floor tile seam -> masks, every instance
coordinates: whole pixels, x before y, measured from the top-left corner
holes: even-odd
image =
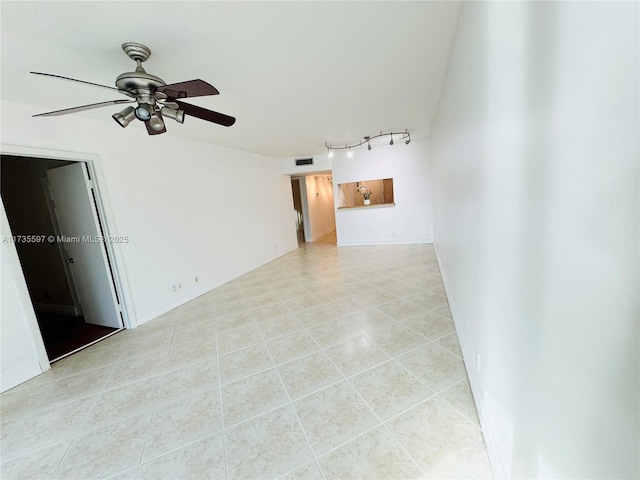
[[[402,416],[411,410],[417,408],[423,404],[433,399],[438,396],[437,393],[433,393],[433,394],[419,401],[397,413],[381,422],[386,425],[390,423],[396,419]]]
[[[147,377],[144,377],[133,381],[118,385],[107,388],[101,392],[100,391],[100,396],[107,393],[120,389],[120,388],[129,387],[137,383],[141,383],[148,380],[152,379],[152,378],[164,376],[166,372],[161,373]],[[163,379],[156,388],[157,389],[161,388],[165,384]]]
[[[55,478],[57,472],[64,459],[67,455],[69,451],[75,440],[75,436],[69,443],[66,448],[63,454],[58,461],[51,475],[51,478]]]
[[[402,298],[398,297],[397,298],[388,302],[383,303],[376,305],[372,305],[371,307],[381,314],[382,314],[390,318],[394,318],[392,316],[388,314],[381,310],[380,311],[380,307],[383,307],[392,303],[396,302]]]
[[[65,452],[62,456],[58,462],[58,466],[64,457],[68,449],[73,442],[77,434],[78,433],[74,433],[60,440],[40,446],[34,449],[26,450],[21,453],[11,457],[11,451],[9,454],[9,458],[3,458],[0,462],[0,466],[4,466],[6,464],[41,451],[43,451],[57,444],[65,442],[69,442],[69,444],[65,450]]]
[[[428,337],[425,335],[420,333],[414,328],[409,325],[405,324],[407,320],[400,322],[404,327],[410,330],[420,336],[427,339],[430,343],[435,343],[439,340],[449,335],[454,332],[449,332],[443,335],[433,338]]]
[[[448,316],[442,314],[436,311],[436,309],[428,309],[428,312],[440,317],[443,318],[448,321],[453,322],[453,319]],[[450,310],[450,306],[448,304],[445,306],[449,307],[449,311]],[[441,308],[442,307],[437,307],[437,309]]]
[[[79,438],[84,437],[96,431],[110,426],[127,419],[136,416],[141,416],[145,414],[142,414],[139,413],[130,417],[120,418],[115,422],[107,424],[97,428],[85,431],[78,431],[69,445],[60,461],[57,466],[52,476],[53,479],[64,460],[67,456],[71,448]],[[153,418],[153,414],[149,414],[149,421],[146,428],[145,435],[145,444],[141,450],[140,455],[141,460],[146,444],[146,440],[151,423]],[[136,465],[132,465],[121,471],[123,471],[131,469],[140,463],[140,459]]]
[[[34,386],[29,389],[38,387],[36,386],[46,385],[52,383],[57,383],[63,380],[67,380],[74,377],[81,375],[88,374],[103,369],[112,368],[116,366],[126,362],[126,359],[121,361],[116,361],[112,363],[101,364],[100,366],[86,370],[84,370],[55,379],[53,382],[48,382],[44,384]],[[109,379],[112,374],[112,370],[109,373]]]
[[[476,425],[475,422],[467,418],[462,412],[441,396],[445,392],[463,383],[469,384],[468,377],[464,377],[466,378],[462,379],[448,387],[436,394],[441,398],[448,404],[457,411],[460,412],[463,417],[468,420],[473,424],[481,431],[483,431],[481,426]],[[479,416],[473,395],[469,386],[470,393],[473,404],[474,409],[479,421]]]
[[[442,348],[464,362],[464,358],[456,353],[451,351],[451,350],[438,343],[438,341],[445,337],[441,337],[437,340],[434,340],[433,343],[435,343]]]
[[[292,332],[291,332],[284,334],[279,334],[276,336],[271,337],[267,338],[268,337],[264,337],[264,341],[266,342],[283,338],[293,334],[300,333],[304,328],[300,322],[296,319],[295,320],[300,326],[301,327],[297,329]],[[261,333],[264,335],[264,331],[263,333],[261,329]]]
[[[222,437],[223,443],[224,457],[225,477],[229,478],[228,477],[228,452],[227,448],[225,423],[224,408],[222,392],[222,375],[220,365],[220,354],[218,342],[219,337],[217,331],[216,334],[215,340],[216,348],[216,355],[218,386],[218,393],[220,405],[221,424],[222,430]]]
[[[303,325],[304,330],[309,336],[315,344],[316,344],[320,351],[323,351],[328,358],[328,356],[329,355],[324,352],[324,349],[317,340],[311,333],[307,327]],[[328,348],[336,345],[342,342],[337,342],[326,346],[326,348]],[[313,352],[309,354],[301,357],[299,358],[304,358],[304,357],[318,352]],[[339,369],[337,370],[341,373],[342,373]],[[344,339],[345,341],[349,339]]]
[[[383,348],[372,338],[374,336],[363,335],[372,343],[378,348],[384,352],[392,358],[404,355],[414,351],[430,343],[434,343],[433,341],[422,335],[418,334],[421,337],[426,340],[426,342],[414,347],[396,354],[390,354],[387,350]],[[418,333],[412,330],[413,332]]]
[[[314,328],[336,320],[341,317],[329,320],[325,320],[319,323],[315,323],[309,326],[304,325],[303,322],[298,319],[298,317],[295,317],[302,326],[307,329],[310,328]]]
[[[438,394],[422,380],[416,375],[412,372],[395,358],[393,358],[392,361],[413,378],[418,381],[418,382],[429,390],[433,394],[429,397],[431,397]]]
[[[376,427],[382,425],[385,429],[384,423],[380,417],[366,400],[359,390],[355,386],[351,381],[350,378],[344,375],[330,357],[329,359],[333,363],[335,368],[340,372],[351,387],[355,391],[358,396],[364,403],[372,414],[373,414],[375,418],[379,423]],[[418,468],[418,470],[424,474],[413,457],[406,452],[406,450],[402,444],[393,436],[401,447],[409,457],[415,463]]]
[[[149,422],[147,425],[144,437],[144,442],[143,447],[140,452],[138,462],[137,461],[138,473],[136,474],[136,478],[143,462],[144,454],[147,448],[150,438],[150,432],[152,424],[156,414],[157,404],[153,407],[150,415]],[[132,468],[134,467],[129,467]]]
[[[163,370],[162,372],[153,374],[148,376],[144,376],[131,381],[127,381],[123,383],[119,383],[100,393],[104,393],[115,389],[124,387],[129,386],[141,381],[146,380],[153,378],[162,376],[168,373],[172,372],[181,368],[184,368],[182,366],[169,370]],[[189,365],[184,365],[185,367]]]
[[[421,383],[434,393],[434,395],[438,395],[448,389],[462,382],[464,380],[460,380],[442,389],[437,391],[432,387],[428,385],[418,377],[399,361],[398,358],[407,354],[419,348],[424,347],[430,343],[437,345],[435,341],[431,341],[426,344],[424,344],[413,349],[393,357],[393,359],[399,366],[405,370],[415,378]]]
[[[215,333],[217,338],[218,335],[229,333],[238,329],[244,328],[250,326],[256,326],[257,328],[257,322],[256,322],[252,319],[244,323],[243,323],[239,325],[228,325],[221,328],[216,327]]]
[[[258,327],[262,324],[284,317],[287,317],[287,315],[291,315],[296,321],[298,321],[296,317],[292,314],[288,312],[285,313],[285,314],[272,317],[263,320],[257,321],[259,320],[254,320],[256,324]]]
[[[471,425],[477,429],[484,437],[484,433],[481,427],[475,424],[475,422],[466,416],[462,411],[457,408],[443,397],[442,394],[448,390],[453,387],[449,387],[435,395],[438,397],[454,410],[458,414]]]
[[[21,386],[25,384],[24,383],[10,389],[0,394],[0,405],[6,398],[10,398],[16,396],[21,395],[28,392],[33,389],[47,385],[55,383],[62,378],[68,378],[66,377],[61,377],[46,381],[42,381],[34,385],[28,386]],[[16,390],[17,387],[22,387],[17,390]],[[38,378],[37,376],[33,378]]]
[[[293,411],[297,421],[297,423],[304,436],[306,443],[307,447],[311,453],[315,462],[324,478],[324,474],[321,469],[316,455],[313,449],[309,438],[300,419],[296,408],[284,382],[282,377],[268,348],[265,341],[265,346],[273,364],[277,375],[281,385],[289,401],[288,403]],[[304,465],[300,465],[295,469],[305,466]]]
[[[401,297],[400,300],[408,303],[413,306],[417,307],[425,312],[429,310],[425,307],[409,299],[410,298],[416,295],[416,294],[412,294],[407,297]],[[417,295],[422,295],[422,293],[418,294]],[[411,314],[414,315],[418,315],[416,314]],[[417,313],[421,313],[423,312],[419,312]]]
[[[266,368],[263,368],[257,371],[244,375],[241,376],[230,381],[227,381],[221,382],[221,388],[225,387],[228,385],[239,382],[240,381],[245,380],[250,377],[266,372],[271,369],[274,368],[278,368],[274,365],[273,365]],[[219,375],[219,376],[221,380],[221,375]]]
[[[320,464],[320,460],[325,457],[339,450],[346,445],[359,439],[370,433],[378,428],[383,427],[382,422],[371,427],[351,438],[343,442],[336,446],[329,449],[321,454],[316,456],[318,460],[317,463],[320,471],[324,478],[327,478]]]
[[[143,456],[138,466],[139,470],[145,465],[149,463],[188,447],[195,445],[197,443],[214,436],[219,435],[223,435],[223,444],[224,442],[224,429],[219,429],[217,430],[206,434],[190,440],[184,443],[165,451],[162,453],[149,458],[145,460],[142,460]],[[134,467],[129,467],[119,473],[129,470]],[[225,460],[225,470],[226,468],[226,458]]]
[[[279,363],[276,363],[276,368],[282,367],[286,364],[294,362],[316,353],[321,350],[313,350],[313,351],[306,353],[301,354],[297,356],[293,357]]]
[[[482,467],[472,475],[468,478],[472,480],[477,478],[477,476],[484,472],[484,471],[488,469],[492,476],[493,479],[493,472],[490,461],[489,461],[487,465],[483,467]]]
[[[113,479],[122,474],[130,470],[136,469],[136,474],[134,478],[137,478],[139,474],[140,469],[140,465],[136,465],[138,466],[130,467],[125,469],[108,476],[104,478],[104,480],[108,480]]]
[[[438,348],[449,354],[453,355],[454,356],[462,361],[465,367],[465,372],[466,370],[466,364],[464,364],[464,359],[456,354],[455,354],[451,352],[446,348],[438,343],[439,340],[450,334],[446,334],[446,335],[441,336],[436,339],[433,340],[429,343],[432,343]],[[453,333],[455,332],[450,332]]]
[[[317,345],[320,349],[322,348],[318,343],[311,333],[309,332],[309,328],[303,324],[303,323],[298,320],[301,325],[302,325],[303,329],[312,339]],[[289,311],[295,318],[295,313],[292,312],[288,305],[285,305],[285,306]],[[310,309],[313,308],[315,307],[310,307]]]
[[[226,351],[220,355],[224,357],[224,356],[233,354],[259,345],[264,342],[262,341],[264,340],[256,340],[256,341],[238,348],[228,351]]]
[[[154,403],[146,408],[145,411],[140,411],[134,412],[126,411],[119,413],[117,417],[112,417],[115,419],[110,420],[106,423],[100,425],[85,429],[82,428],[87,425],[93,411],[97,405],[97,401],[88,414],[85,423],[82,424],[76,436],[84,435],[115,424],[125,419],[134,418],[132,417],[140,416],[153,411],[159,402],[157,398]]]
[[[351,340],[354,337],[344,338],[337,342],[331,343],[323,347],[317,340],[305,325],[301,323],[305,332],[306,332],[315,344],[316,344],[320,351],[324,352],[327,357],[330,355],[325,351],[327,350],[341,344]],[[288,363],[292,361],[298,360],[307,356],[317,353],[316,351],[301,356],[296,359],[291,360],[282,364]],[[339,369],[335,363],[329,358],[340,373],[344,376],[343,372]],[[371,341],[368,337],[361,333],[357,334],[365,337],[367,340]],[[383,349],[379,349],[384,353],[388,355]],[[327,323],[336,320],[329,320]],[[316,328],[314,326],[310,328]],[[379,347],[376,345],[377,349]]]
[[[405,446],[395,434],[391,430],[387,425],[383,423],[382,427],[395,441],[399,445],[402,450],[408,457],[421,474],[423,475],[425,479],[430,479],[426,473],[422,468],[418,462],[409,452]]]
[[[32,417],[36,415],[68,405],[68,404],[87,399],[95,396],[96,398],[93,405],[90,407],[89,411],[94,407],[98,397],[104,392],[102,391],[98,391],[90,394],[87,394],[57,403],[50,404],[45,407],[41,408],[33,409],[29,408],[29,413],[14,420],[7,420],[6,423],[11,423],[23,421]]]

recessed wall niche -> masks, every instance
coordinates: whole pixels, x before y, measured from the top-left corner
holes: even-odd
[[[394,205],[394,191],[392,178],[386,178],[384,179],[378,179],[338,184],[339,190],[338,208],[344,208],[363,207],[379,205]]]

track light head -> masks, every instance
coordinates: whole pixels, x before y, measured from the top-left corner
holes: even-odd
[[[173,119],[174,120],[181,124],[184,123],[184,110],[170,108],[165,106],[161,110],[160,112],[162,116]]]
[[[393,136],[392,132],[390,135],[391,139],[389,145],[394,145]]]
[[[149,120],[149,126],[150,126],[152,130],[159,132],[165,129],[165,125],[163,119],[162,121],[162,117],[155,112],[154,112]]]
[[[151,118],[151,112],[153,111],[153,107],[150,105],[144,105],[140,104],[135,110],[135,117],[144,122],[149,121]]]
[[[112,118],[120,125],[124,128],[128,126],[131,121],[135,118],[135,113],[133,107],[129,106],[124,109],[120,112],[113,115],[112,114]]]

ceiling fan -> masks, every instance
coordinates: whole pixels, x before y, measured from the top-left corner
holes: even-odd
[[[135,71],[123,73],[116,78],[115,87],[108,86],[47,73],[35,72],[29,73],[78,82],[116,91],[130,98],[113,100],[85,105],[38,114],[33,117],[62,115],[116,104],[137,103],[137,106],[129,106],[112,116],[117,123],[125,127],[136,118],[145,123],[149,136],[167,132],[163,117],[172,119],[183,124],[185,116],[191,116],[228,127],[234,124],[236,119],[230,116],[187,103],[179,99],[220,94],[218,90],[207,82],[199,79],[170,84],[166,84],[161,78],[146,72],[141,64],[151,56],[151,50],[142,44],[131,42],[122,44],[122,49],[137,65]]]

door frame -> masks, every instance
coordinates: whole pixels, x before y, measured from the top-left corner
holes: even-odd
[[[102,194],[101,186],[105,183],[99,155],[90,153],[58,150],[6,144],[0,143],[0,154],[24,157],[32,157],[53,160],[59,160],[85,163],[94,186],[95,198],[95,206],[106,237],[116,235],[113,227],[115,223],[108,196]],[[135,312],[126,273],[124,260],[120,244],[116,243],[105,242],[105,248],[111,264],[110,269],[120,305],[124,327],[128,329],[135,327]],[[32,326],[30,321],[28,327],[37,343],[43,342],[37,323]],[[25,308],[30,310],[29,315],[35,317],[35,312],[30,297]],[[42,365],[51,365],[45,351],[44,358],[39,359]],[[20,264],[20,276],[25,277]],[[41,357],[43,348],[38,349]]]

